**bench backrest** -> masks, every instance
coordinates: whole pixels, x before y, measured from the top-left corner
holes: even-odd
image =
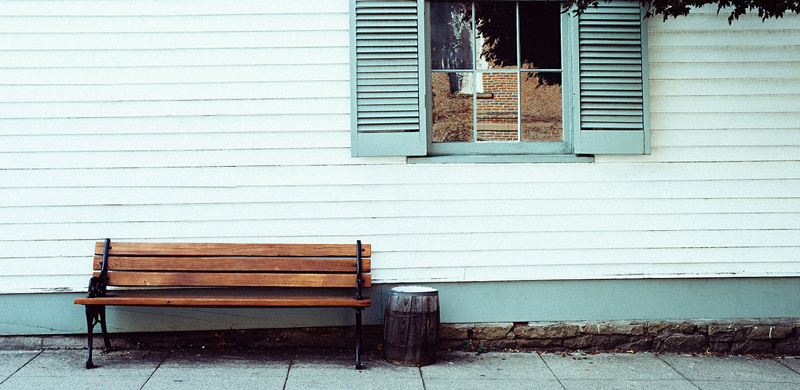
[[[108,253],[107,286],[219,287],[245,286],[260,287],[357,287],[357,245],[337,244],[245,244],[223,243],[181,243],[111,242]],[[370,269],[371,246],[364,243],[361,247],[361,287],[371,286]],[[104,242],[96,242],[94,261],[94,276],[100,276],[103,260]]]

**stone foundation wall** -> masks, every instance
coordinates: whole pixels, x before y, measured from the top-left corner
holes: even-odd
[[[662,352],[800,355],[800,318],[795,319],[745,320],[720,321],[716,320],[702,320],[675,322],[661,321],[612,321],[442,324],[440,328],[440,349],[486,352],[497,350],[533,350],[548,351],[571,350],[596,351],[653,351]],[[111,334],[111,342],[114,349],[165,348],[199,348],[226,349],[320,347],[352,348],[355,336],[354,327],[325,327],[319,328],[265,329],[216,331],[167,332]],[[45,336],[0,336],[0,349],[83,349],[86,344],[85,336],[77,335],[60,336],[49,335]],[[381,349],[383,330],[381,326],[364,326],[364,351]],[[99,347],[103,343],[98,335],[94,344]]]
[[[653,321],[563,322],[443,324],[440,330],[442,348],[482,351],[514,349],[608,351],[663,351],[693,353],[769,354],[790,355],[800,355],[800,319],[777,319],[773,320],[702,320],[679,322]]]

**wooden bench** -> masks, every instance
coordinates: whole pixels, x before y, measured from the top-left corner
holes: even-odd
[[[94,266],[87,297],[75,299],[74,304],[85,305],[88,334],[88,352],[86,368],[93,368],[92,355],[93,328],[100,323],[106,350],[111,349],[106,326],[105,305],[132,306],[254,308],[351,307],[355,309],[356,335],[355,368],[361,368],[360,352],[362,336],[361,325],[361,310],[371,304],[370,297],[362,297],[362,288],[371,286],[370,265],[371,246],[358,241],[355,245],[333,244],[272,244],[152,243],[112,242],[108,239],[95,245]],[[287,287],[276,294],[244,293],[231,287]],[[307,289],[322,288],[310,296],[300,296],[297,288]],[[197,294],[197,287],[211,288],[210,293]],[[351,288],[351,296],[335,294],[330,291],[345,292]],[[121,286],[134,288],[108,290],[107,286]]]

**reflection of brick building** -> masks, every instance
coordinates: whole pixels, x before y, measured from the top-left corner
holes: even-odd
[[[483,90],[478,92],[476,101],[477,117],[477,141],[518,141],[518,82],[516,73],[509,73],[489,72],[477,74],[481,78]]]
[[[473,102],[473,91],[472,72],[459,72],[457,78],[455,73],[433,72],[431,76],[433,105],[433,142],[473,142],[473,121],[477,122],[477,141],[558,141],[562,139],[561,109],[561,84],[550,84],[535,73],[522,72],[519,82],[517,73],[485,72],[476,73],[482,78],[477,83],[477,91]],[[520,107],[522,112],[521,127],[518,119]],[[477,111],[473,118],[473,104]]]

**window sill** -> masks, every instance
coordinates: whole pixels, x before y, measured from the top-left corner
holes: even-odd
[[[442,163],[538,163],[590,163],[594,161],[594,156],[580,155],[579,156],[573,155],[449,155],[443,156],[408,157],[407,162],[411,164]]]

